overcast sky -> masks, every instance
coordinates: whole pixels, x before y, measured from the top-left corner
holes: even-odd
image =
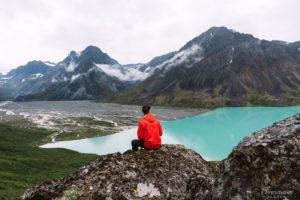
[[[153,57],[178,49],[188,41],[202,33],[212,26],[225,26],[240,32],[250,33],[257,37],[270,40],[275,39],[284,40],[290,42],[300,40],[300,17],[299,13],[300,1],[296,0],[0,0],[0,72],[25,64],[31,60],[47,60],[57,62],[65,58],[70,50],[82,51],[87,45],[94,45],[99,47],[122,64],[142,62],[147,62]]]

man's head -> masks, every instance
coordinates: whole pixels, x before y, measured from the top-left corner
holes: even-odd
[[[149,105],[144,105],[142,108],[143,114],[145,115],[149,113],[151,108],[151,106]]]

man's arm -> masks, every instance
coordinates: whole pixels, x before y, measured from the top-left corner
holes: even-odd
[[[139,122],[138,127],[137,135],[139,140],[143,140],[144,138],[144,130],[142,125],[141,122]]]
[[[161,137],[163,133],[162,128],[160,122],[159,124],[159,134]]]

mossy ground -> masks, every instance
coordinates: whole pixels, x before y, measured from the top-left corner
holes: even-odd
[[[36,147],[46,138],[53,133],[43,129],[24,129],[18,128],[8,125],[0,124],[0,197],[11,199],[19,196],[28,188],[47,180],[52,180],[69,174],[76,170],[77,168],[94,160],[98,156],[91,154],[82,154],[74,151],[63,149],[44,149]]]

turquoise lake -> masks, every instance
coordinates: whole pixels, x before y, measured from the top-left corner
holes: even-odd
[[[190,148],[197,152],[203,157],[208,160],[220,160],[226,158],[234,147],[246,136],[256,131],[271,125],[275,122],[298,113],[300,110],[300,106],[295,107],[248,107],[226,108],[220,108],[206,113],[191,117],[166,122],[162,122],[164,132],[163,139],[163,143],[170,144],[182,144],[189,148]],[[60,147],[74,150],[85,153],[95,153],[101,155],[116,152],[123,152],[131,148],[130,144],[131,140],[136,138],[136,128],[132,128],[112,135],[71,141],[58,142],[41,146],[44,148],[51,148]]]

